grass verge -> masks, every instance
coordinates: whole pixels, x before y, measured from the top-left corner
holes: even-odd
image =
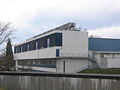
[[[80,72],[81,73],[87,73],[100,74],[120,74],[120,68],[111,68],[107,69],[87,69]]]

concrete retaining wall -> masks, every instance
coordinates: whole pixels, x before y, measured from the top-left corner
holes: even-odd
[[[120,90],[120,75],[106,75],[84,74],[63,74],[45,73],[23,73],[5,72],[0,72],[0,88],[6,88],[6,90]]]

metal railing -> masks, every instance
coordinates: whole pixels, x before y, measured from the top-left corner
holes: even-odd
[[[88,53],[60,53],[60,56],[58,57],[88,57]]]
[[[119,57],[115,56],[116,57],[109,56],[107,57],[101,57],[99,58],[108,59],[120,59],[120,55]]]
[[[92,55],[94,56],[88,55],[89,60],[92,62],[94,68],[100,68],[99,63],[97,60],[98,59],[94,57],[96,56]]]
[[[88,65],[86,65],[79,67],[78,69],[74,70],[75,71],[71,73],[77,73],[81,71],[89,68]]]

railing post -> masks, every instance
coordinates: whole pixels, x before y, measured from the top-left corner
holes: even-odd
[[[63,71],[65,74],[65,59],[63,62]]]

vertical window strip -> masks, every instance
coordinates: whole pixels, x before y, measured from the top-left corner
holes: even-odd
[[[47,42],[47,47],[50,47],[50,39],[48,37]]]
[[[38,42],[36,40],[36,51],[38,48]]]
[[[22,50],[22,46],[20,46],[20,52],[24,51]]]
[[[27,46],[27,51],[29,51],[30,50],[29,43]]]

